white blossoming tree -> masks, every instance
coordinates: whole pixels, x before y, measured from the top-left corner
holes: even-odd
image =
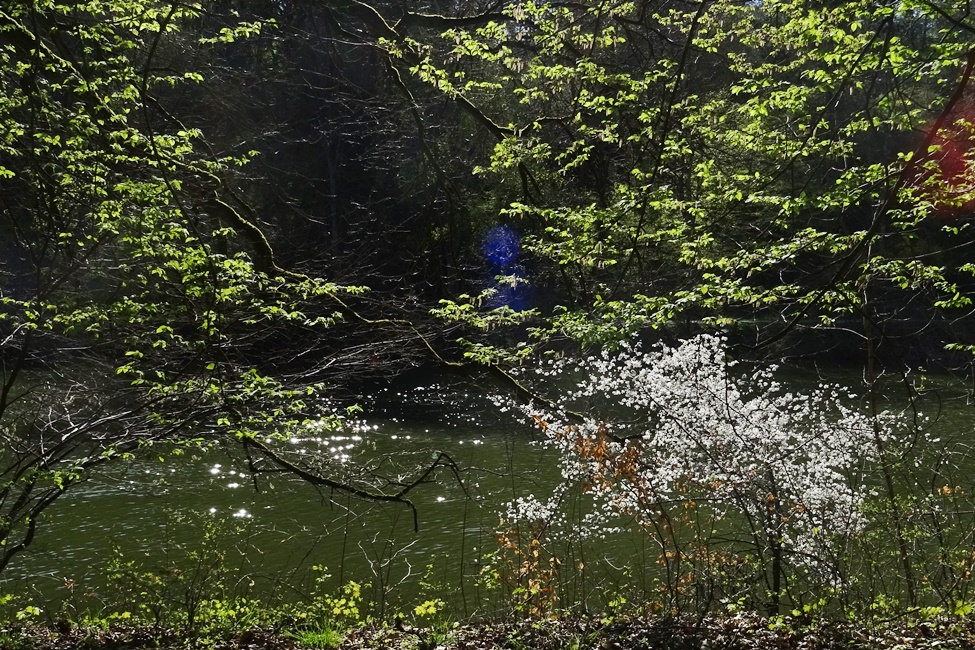
[[[851,401],[834,387],[820,384],[803,393],[791,392],[775,380],[775,367],[748,372],[727,359],[722,337],[702,334],[672,347],[660,345],[648,353],[635,344],[579,362],[555,362],[538,372],[556,380],[582,377],[556,408],[522,407],[545,434],[545,442],[559,449],[565,479],[580,482],[606,506],[606,513],[632,515],[660,545],[660,562],[667,570],[661,587],[671,607],[682,607],[688,600],[760,598],[774,611],[793,593],[793,584],[812,579],[832,587],[843,583],[839,548],[866,523],[860,508],[868,491],[862,480],[864,464],[876,457],[877,442],[890,436],[889,422],[867,417],[846,405]],[[568,409],[583,402],[585,415]]]

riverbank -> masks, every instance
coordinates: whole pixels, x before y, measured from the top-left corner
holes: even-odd
[[[295,631],[281,628],[253,629],[227,634],[225,638],[198,639],[155,627],[113,625],[106,628],[79,628],[63,620],[53,625],[3,629],[0,633],[0,650],[131,650],[199,648],[209,650],[299,650],[315,648],[334,648],[338,650],[472,650],[476,649],[559,650],[820,650],[846,648],[864,649],[975,649],[975,620],[962,617],[938,618],[914,622],[894,621],[878,625],[844,624],[810,624],[788,618],[770,619],[752,613],[697,621],[646,617],[610,620],[574,616],[558,620],[492,622],[416,627],[398,623],[349,629],[328,643],[321,638],[314,642]]]

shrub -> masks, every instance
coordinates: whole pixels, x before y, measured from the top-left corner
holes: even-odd
[[[564,385],[567,378],[575,378],[575,388],[566,392],[554,408],[520,407],[544,434],[546,443],[559,451],[565,481],[580,482],[598,503],[585,529],[598,530],[608,515],[630,515],[658,543],[663,605],[673,610],[710,608],[716,600],[753,606],[762,603],[776,612],[786,596],[796,601],[802,588],[843,590],[845,583],[842,561],[843,545],[866,524],[862,506],[871,492],[864,479],[864,467],[877,457],[878,444],[892,436],[892,418],[886,414],[870,418],[849,406],[853,397],[822,383],[802,393],[792,391],[776,380],[776,367],[748,371],[727,359],[723,338],[704,334],[670,347],[660,344],[647,353],[636,343],[580,361],[554,361],[537,372],[549,381]],[[513,504],[507,518],[526,522],[551,515],[553,505],[525,498]]]

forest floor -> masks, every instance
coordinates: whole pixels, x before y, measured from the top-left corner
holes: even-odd
[[[341,650],[673,650],[829,650],[850,649],[873,650],[954,649],[975,650],[975,621],[964,618],[938,619],[912,624],[892,622],[882,625],[801,625],[788,619],[774,623],[759,615],[740,615],[695,622],[656,618],[634,618],[616,622],[577,617],[558,620],[463,624],[431,628],[413,628],[402,625],[364,627],[347,631],[340,646],[303,643],[285,630],[248,630],[223,640],[193,640],[171,632],[145,627],[121,627],[95,631],[59,626],[4,631],[0,636],[0,650],[133,650],[195,648],[214,650],[296,650],[331,647]]]

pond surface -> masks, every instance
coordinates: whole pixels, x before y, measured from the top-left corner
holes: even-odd
[[[162,573],[195,566],[188,552],[202,544],[225,549],[231,571],[246,576],[248,593],[302,596],[316,574],[310,567],[324,565],[336,586],[352,579],[369,584],[378,601],[416,598],[420,581],[448,590],[467,588],[480,571],[485,554],[495,551],[500,515],[509,500],[539,491],[546,493],[559,480],[554,454],[537,444],[532,428],[500,415],[477,388],[463,383],[430,383],[402,389],[384,389],[365,399],[368,412],[343,433],[294,442],[309,453],[327,454],[350,467],[390,456],[389,472],[427,466],[440,451],[450,456],[459,474],[440,469],[436,481],[419,486],[410,496],[418,511],[415,531],[413,511],[399,504],[375,504],[319,490],[286,475],[251,477],[245,461],[226,450],[188,451],[178,456],[161,454],[158,459],[117,463],[66,494],[46,512],[35,543],[14,561],[3,580],[4,591],[36,592],[39,600],[64,597],[65,585],[94,594],[114,587],[105,580],[112,561],[135,561],[140,567]]]
[[[497,560],[497,534],[506,503],[523,496],[548,495],[560,479],[555,452],[538,444],[536,430],[500,413],[474,385],[438,381],[397,389],[383,389],[363,400],[367,411],[351,430],[316,441],[295,441],[310,453],[326,453],[353,467],[365,460],[393,457],[389,467],[411,468],[429,464],[438,452],[446,452],[459,468],[458,477],[441,470],[437,481],[420,486],[411,496],[418,512],[418,532],[410,509],[400,505],[379,505],[321,491],[288,476],[252,478],[244,461],[225,450],[193,451],[152,460],[116,464],[66,495],[46,513],[34,545],[17,558],[0,583],[2,591],[35,594],[40,603],[84,595],[91,600],[108,602],[117,585],[106,579],[112,565],[121,562],[163,575],[195,570],[218,557],[234,593],[292,598],[308,597],[321,565],[330,573],[332,589],[352,579],[368,584],[367,599],[393,608],[444,595],[460,615],[484,611],[496,597],[486,586],[484,565]],[[561,551],[564,561],[587,571],[587,582],[578,586],[583,600],[593,585],[618,585],[624,573],[630,583],[648,584],[655,558],[645,537],[631,533],[587,545],[567,543]],[[972,408],[960,390],[932,393],[922,404],[951,435],[971,436]],[[570,517],[581,517],[587,507],[581,497],[577,504],[569,504]],[[809,377],[796,377],[796,387],[812,384]]]

